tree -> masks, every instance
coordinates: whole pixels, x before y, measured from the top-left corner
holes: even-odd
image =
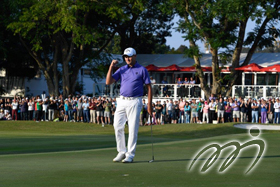
[[[49,92],[52,95],[59,95],[59,86],[58,73],[62,70],[63,95],[66,96],[74,91],[78,75],[80,68],[87,63],[93,58],[99,55],[116,33],[113,23],[118,19],[117,14],[114,12],[116,3],[105,1],[100,2],[88,0],[81,1],[63,0],[58,1],[48,0],[34,0],[25,2],[25,8],[18,7],[18,11],[13,22],[9,24],[8,28],[14,31],[14,33],[19,35],[21,41],[30,55],[34,58],[40,69],[43,73],[47,81]],[[91,50],[96,47],[99,50]]]
[[[120,38],[119,44],[120,42],[121,51],[122,51],[129,46],[131,46],[135,48],[138,54],[166,53],[171,49],[165,45],[166,41],[165,37],[171,36],[170,30],[173,24],[172,22],[173,14],[168,14],[163,11],[163,7],[165,6],[165,0],[141,0],[139,1],[128,1],[130,3],[125,3],[127,1],[123,1],[122,7],[121,5],[122,12],[119,16],[127,18],[120,22],[117,31],[118,35]]]
[[[228,84],[226,88],[227,90],[227,95],[230,95],[232,87],[235,83],[240,74],[234,69],[239,66],[241,52],[244,45],[250,45],[250,49],[244,62],[242,65],[248,64],[257,47],[268,46],[272,43],[274,39],[271,35],[279,33],[277,29],[272,29],[274,23],[273,21],[279,17],[279,1],[275,0],[265,1],[252,1],[232,0],[228,1],[222,0],[211,0],[207,1],[199,0],[170,0],[168,3],[172,6],[182,19],[180,20],[178,30],[179,31],[186,34],[185,39],[189,41],[190,45],[187,51],[187,55],[194,58],[196,70],[200,80],[201,87],[208,98],[211,93],[216,94],[221,93],[224,78],[220,76],[221,68],[226,64],[231,64],[232,68]],[[210,88],[206,83],[200,62],[201,53],[197,44],[197,41],[202,41],[208,43],[210,48],[210,52],[212,55],[212,71],[213,83]],[[256,20],[257,24],[253,34],[251,32],[245,40],[245,30],[249,19]],[[224,51],[220,52],[222,48]]]
[[[7,29],[7,25],[12,21],[12,14],[16,11],[12,1],[4,0],[0,2],[0,9],[2,13],[0,16],[0,69],[4,68],[6,72],[6,77],[16,76],[24,78],[25,77],[32,78],[36,75],[38,68],[34,60],[28,55],[26,50],[20,42],[18,37],[14,35],[11,31]]]

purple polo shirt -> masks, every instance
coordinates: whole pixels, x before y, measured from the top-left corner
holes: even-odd
[[[232,107],[235,106],[239,106],[235,108],[233,108],[233,111],[239,111],[239,108],[240,104],[238,102],[237,104],[233,103],[232,106]]]
[[[132,68],[127,65],[120,67],[112,76],[116,81],[120,80],[121,85],[120,90],[120,95],[127,97],[138,97],[143,96],[144,91],[143,89],[143,85],[146,84],[151,84],[150,78],[147,69],[136,62],[136,63]]]

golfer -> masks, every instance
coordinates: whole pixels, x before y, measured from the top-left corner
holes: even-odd
[[[118,101],[117,106],[114,117],[114,125],[117,148],[118,154],[113,160],[115,162],[132,163],[135,155],[137,141],[138,131],[139,126],[140,114],[142,107],[142,97],[144,92],[143,87],[144,83],[147,87],[148,93],[148,102],[147,109],[149,114],[153,113],[152,112],[152,95],[151,84],[148,72],[146,68],[140,65],[136,61],[136,51],[132,48],[128,48],[124,50],[123,57],[127,65],[120,67],[113,75],[113,69],[119,61],[113,59],[108,71],[106,79],[106,84],[109,85],[119,80],[120,80],[120,98]],[[126,149],[124,129],[126,121],[128,121],[128,129],[129,133],[127,147]]]

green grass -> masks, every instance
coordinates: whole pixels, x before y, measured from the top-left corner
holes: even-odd
[[[150,126],[139,127],[139,136],[136,156],[132,164],[113,163],[112,160],[116,154],[113,126],[100,127],[102,126],[82,123],[20,122],[9,121],[11,122],[0,122],[0,186],[46,186],[51,187],[56,186],[60,187],[67,186],[164,186],[234,186],[280,186],[280,162],[279,131],[262,132],[261,138],[266,141],[266,153],[254,170],[248,174],[244,174],[256,154],[256,148],[252,146],[243,151],[227,172],[221,174],[216,171],[230,152],[226,149],[210,170],[204,174],[199,173],[201,164],[205,162],[207,155],[203,155],[190,172],[187,168],[199,149],[210,143],[215,142],[222,144],[235,140],[245,142],[251,139],[246,130],[234,128],[232,123],[215,125],[205,124],[170,124],[162,126],[153,126],[155,163],[147,163],[151,159]]]

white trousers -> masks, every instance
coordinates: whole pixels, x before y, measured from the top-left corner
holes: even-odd
[[[142,99],[140,98],[134,98],[136,99],[128,100],[122,99],[118,99],[117,104],[117,106],[114,117],[114,125],[117,148],[117,151],[122,154],[126,154],[126,157],[134,158],[135,154],[137,141],[139,125],[140,118],[140,114],[142,107]],[[125,132],[124,134],[125,124],[127,120],[128,122],[128,134],[129,132],[128,139],[127,147],[126,149],[125,138]]]

